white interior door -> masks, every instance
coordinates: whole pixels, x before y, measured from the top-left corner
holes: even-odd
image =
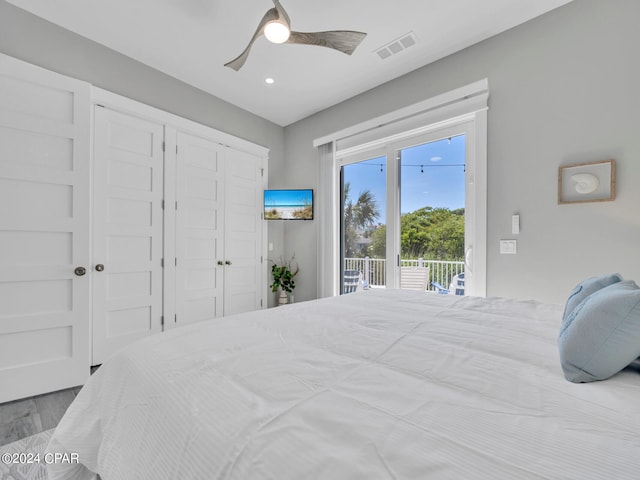
[[[89,374],[90,289],[89,280],[89,85],[39,68],[0,54],[0,403],[20,398],[83,384]]]
[[[92,365],[100,364],[113,353],[129,343],[162,329],[162,280],[163,224],[162,202],[163,196],[163,148],[164,126],[96,105],[94,124],[94,187],[93,292],[93,346]]]
[[[263,208],[262,199],[263,186],[262,175],[263,162],[260,157],[228,148],[225,166],[225,251],[224,316],[259,309],[262,305],[263,280],[262,253],[263,248],[262,215]]]
[[[210,140],[178,131],[177,140],[175,244],[176,248],[175,273],[176,277],[176,324],[181,325],[223,315],[223,284],[224,266],[223,243],[225,186],[224,181],[224,147]]]

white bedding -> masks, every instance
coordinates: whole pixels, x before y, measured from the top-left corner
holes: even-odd
[[[103,365],[83,388],[54,433],[47,451],[78,453],[82,465],[50,465],[50,479],[90,479],[97,472],[103,480],[221,479],[326,480],[383,479],[511,479],[640,479],[640,375],[630,367],[607,381],[575,385],[563,379],[556,346],[562,307],[531,302],[451,296],[383,289],[292,305],[208,321],[156,335],[123,350]]]

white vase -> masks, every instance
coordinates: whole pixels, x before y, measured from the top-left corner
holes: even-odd
[[[278,299],[278,305],[284,305],[289,303],[289,300],[287,294],[284,290],[280,290],[280,293]]]

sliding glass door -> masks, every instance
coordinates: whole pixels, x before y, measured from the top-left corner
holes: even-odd
[[[346,163],[341,167],[341,243],[342,293],[350,293],[358,289],[371,286],[386,286],[386,242],[385,233],[387,188],[386,183],[387,159],[385,155]]]
[[[464,288],[449,288],[454,284],[462,286],[464,282],[465,212],[466,136],[461,134],[399,149],[394,153],[399,163],[399,204],[400,288],[433,290],[442,293],[449,292],[463,294]]]
[[[474,156],[467,149],[467,132],[464,124],[444,129],[440,129],[395,143],[389,143],[382,148],[339,158],[341,186],[341,293],[349,293],[358,288],[404,288],[464,294],[465,254],[472,239],[465,227],[472,220],[467,216],[469,177],[466,172]]]

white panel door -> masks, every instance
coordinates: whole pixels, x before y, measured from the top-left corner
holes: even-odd
[[[182,325],[223,315],[223,278],[224,272],[223,239],[225,186],[223,181],[224,169],[224,147],[213,141],[178,131],[177,138],[176,194],[176,224],[175,235],[176,257],[175,265],[176,285],[176,324]]]
[[[261,308],[263,287],[262,263],[263,237],[262,233],[263,189],[262,173],[263,163],[261,158],[250,154],[228,148],[225,165],[225,257],[224,316]]]
[[[36,67],[0,54],[0,403],[83,384],[89,374],[90,291],[89,286],[89,85]]]
[[[92,365],[101,364],[114,352],[133,341],[162,330],[162,286],[163,220],[162,204],[163,194],[163,150],[164,126],[99,106],[95,106],[94,131],[93,216],[94,222],[93,255],[93,342]]]

